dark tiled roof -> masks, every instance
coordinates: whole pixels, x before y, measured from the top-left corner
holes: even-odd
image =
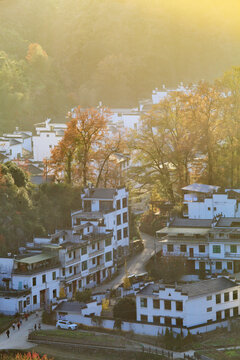
[[[113,198],[116,193],[116,189],[108,189],[102,188],[99,188],[95,189],[90,189],[89,192],[89,196],[86,196],[86,198],[90,198],[105,199],[113,199]]]
[[[179,228],[183,227],[202,228],[211,228],[212,220],[210,219],[190,219],[180,218],[176,218],[170,223],[169,227],[175,227]]]
[[[220,187],[218,186],[210,185],[195,183],[190,185],[189,185],[182,188],[182,190],[187,191],[194,192],[207,193],[211,193],[216,192]]]
[[[80,313],[83,308],[86,308],[86,304],[82,302],[72,301],[73,302],[67,301],[62,301],[55,309],[55,311],[72,312],[78,312]]]
[[[240,227],[240,218],[238,217],[221,217],[218,221],[216,227]]]
[[[233,281],[224,277],[219,277],[221,278],[199,281],[194,283],[182,285],[183,286],[170,286],[169,287],[174,288],[179,291],[188,295],[189,297],[200,296],[207,294],[215,293],[223,290],[231,288],[237,286],[237,284]],[[167,288],[168,286],[167,286],[163,284],[162,285],[158,284],[150,284],[145,287],[145,288],[141,290],[138,294],[143,295],[152,295],[154,291],[158,292],[160,288],[161,289]]]
[[[200,296],[205,294],[214,293],[230,288],[237,286],[237,284],[233,281],[224,277],[221,277],[221,278],[205,280],[190,284],[184,285],[182,287],[182,291],[188,293],[188,296]]]

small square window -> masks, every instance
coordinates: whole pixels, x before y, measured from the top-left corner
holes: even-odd
[[[212,296],[210,295],[211,296],[207,296],[207,301],[208,301],[212,300]]]
[[[169,300],[165,300],[164,302],[165,310],[171,310],[171,301]]]
[[[216,269],[218,270],[222,270],[222,262],[218,261],[216,263]]]
[[[217,294],[216,297],[216,304],[220,304],[221,302],[221,294]]]
[[[199,253],[205,253],[205,245],[199,245]]]
[[[143,307],[147,307],[147,298],[140,298],[140,306]]]
[[[238,290],[234,290],[233,293],[233,300],[237,300],[238,298]]]
[[[181,301],[176,301],[176,310],[179,311],[183,311],[183,302]]]
[[[160,316],[153,316],[153,322],[154,324],[159,325],[160,323]]]
[[[158,299],[153,299],[153,308],[156,309],[160,309],[160,300]]]
[[[187,249],[186,245],[180,245],[180,252],[186,252],[187,250]]]
[[[173,252],[173,244],[168,244],[167,247],[167,251],[169,252]]]
[[[212,311],[212,307],[208,307],[207,310],[207,312],[211,312]]]
[[[147,322],[148,320],[148,316],[146,315],[141,315],[141,321],[143,322]]]
[[[225,292],[227,293],[224,293],[224,302],[230,301],[229,300],[229,292]]]
[[[233,266],[232,268],[232,262],[227,262],[227,268],[228,270],[232,270]]]

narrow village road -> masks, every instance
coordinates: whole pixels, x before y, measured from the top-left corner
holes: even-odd
[[[36,318],[36,314],[32,314],[27,321],[23,320],[22,324],[19,330],[18,330],[16,326],[14,331],[11,326],[9,329],[10,331],[10,336],[8,340],[6,333],[7,332],[3,332],[0,336],[0,349],[26,349],[30,348],[34,346],[34,344],[27,341],[29,332],[34,330],[34,325],[36,324],[38,325],[41,319],[40,315]],[[41,329],[55,329],[55,326],[47,325],[41,323]]]
[[[154,237],[144,233],[141,233],[141,236],[144,242],[145,247],[143,251],[134,256],[127,261],[127,270],[129,275],[134,274],[140,274],[145,272],[145,265],[148,260],[154,255],[155,251],[155,246],[157,251],[161,250],[161,242]],[[94,290],[94,292],[100,292],[105,291],[108,289],[116,288],[117,286],[121,284],[125,275],[125,267],[123,266],[119,269],[119,274],[114,279],[109,281],[108,283],[97,286]]]

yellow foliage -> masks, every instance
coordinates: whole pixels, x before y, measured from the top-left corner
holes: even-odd
[[[102,299],[102,310],[108,310],[109,306],[109,300],[107,299]]]
[[[61,298],[65,298],[66,296],[66,294],[64,288],[62,288],[64,287],[60,288],[59,297]]]
[[[125,277],[123,281],[123,285],[124,289],[128,289],[132,286],[131,285],[130,281],[128,277]]]

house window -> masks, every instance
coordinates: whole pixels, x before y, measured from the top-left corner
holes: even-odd
[[[211,209],[211,207],[208,207],[208,211],[212,210]]]
[[[211,296],[207,296],[207,299],[206,297],[207,301],[208,301],[212,300],[212,296],[210,295]]]
[[[62,268],[62,275],[65,276],[65,268]]]
[[[214,211],[216,211],[216,207],[214,207]]]
[[[181,318],[176,318],[176,326],[179,327],[183,327],[183,319]]]
[[[153,299],[153,308],[156,309],[160,309],[160,300],[158,299]]]
[[[164,303],[165,310],[171,310],[171,301],[169,300],[165,300]]]
[[[52,280],[56,280],[56,272],[53,272],[52,275]]]
[[[87,265],[87,261],[83,261],[85,262],[82,262],[82,271],[83,271],[87,270],[88,266]]]
[[[216,304],[220,304],[221,302],[221,294],[217,294],[216,297]]]
[[[33,298],[33,304],[37,304],[37,295],[34,295]]]
[[[125,238],[129,237],[128,236],[128,229],[126,226],[123,230],[124,239]]]
[[[211,312],[212,311],[212,307],[208,307],[207,310],[207,312]]]
[[[141,315],[141,321],[144,322],[148,322],[148,316],[146,315]]]
[[[56,298],[57,294],[57,292],[55,288],[53,291],[53,298]]]
[[[140,298],[140,306],[143,307],[147,307],[147,298]]]
[[[96,258],[93,258],[92,260],[92,264],[95,265],[96,261]]]
[[[176,301],[176,310],[179,311],[183,311],[183,302],[181,301]]]
[[[225,312],[225,318],[229,318],[230,316],[230,309],[226,309]]]
[[[233,253],[237,253],[237,245],[230,245],[230,252]]]
[[[117,230],[117,240],[121,240],[122,238],[122,233],[121,229],[119,230]]]
[[[126,197],[122,199],[122,207],[125,208],[127,207],[127,198]]]
[[[32,286],[36,286],[36,277],[33,277],[32,280]]]
[[[159,325],[160,323],[160,316],[153,316],[153,322],[154,324]]]
[[[112,242],[111,238],[105,240],[105,245],[106,247],[111,245],[112,243]]]
[[[110,251],[111,252],[107,252],[105,255],[105,261],[107,262],[112,260],[112,252]]]
[[[213,245],[213,253],[221,253],[221,249],[220,245]]]
[[[186,252],[187,250],[187,249],[186,245],[180,245],[180,252]]]
[[[95,248],[95,244],[92,244],[92,250],[96,249]]]
[[[46,283],[46,275],[44,275],[46,274],[42,275],[42,283]]]
[[[121,225],[121,215],[119,215],[121,214],[117,215],[117,225]]]
[[[234,290],[233,293],[233,300],[237,300],[238,298],[238,290]]]
[[[78,280],[78,288],[80,289],[82,286],[82,280]]]
[[[84,246],[81,250],[81,255],[83,255],[87,254],[87,246]]]
[[[173,244],[169,244],[168,246],[167,244],[167,251],[169,252],[173,252]]]
[[[205,253],[205,245],[199,245],[199,253]]]
[[[69,269],[69,273],[72,274],[72,266],[70,266]]]
[[[171,317],[165,317],[165,325],[167,326],[171,326]]]
[[[217,261],[216,264],[216,270],[222,270],[222,262]]]
[[[230,301],[229,300],[229,292],[225,292],[227,293],[224,293],[224,302]]]
[[[128,221],[128,213],[126,212],[124,213],[123,214],[123,223],[127,223]]]
[[[239,314],[239,312],[238,307],[234,307],[233,310],[233,316],[238,316]]]
[[[221,311],[217,311],[216,314],[216,320],[219,321],[222,319]]]
[[[228,270],[232,270],[232,262],[227,262],[227,268]]]
[[[121,205],[120,200],[117,200],[117,210],[121,209]]]

